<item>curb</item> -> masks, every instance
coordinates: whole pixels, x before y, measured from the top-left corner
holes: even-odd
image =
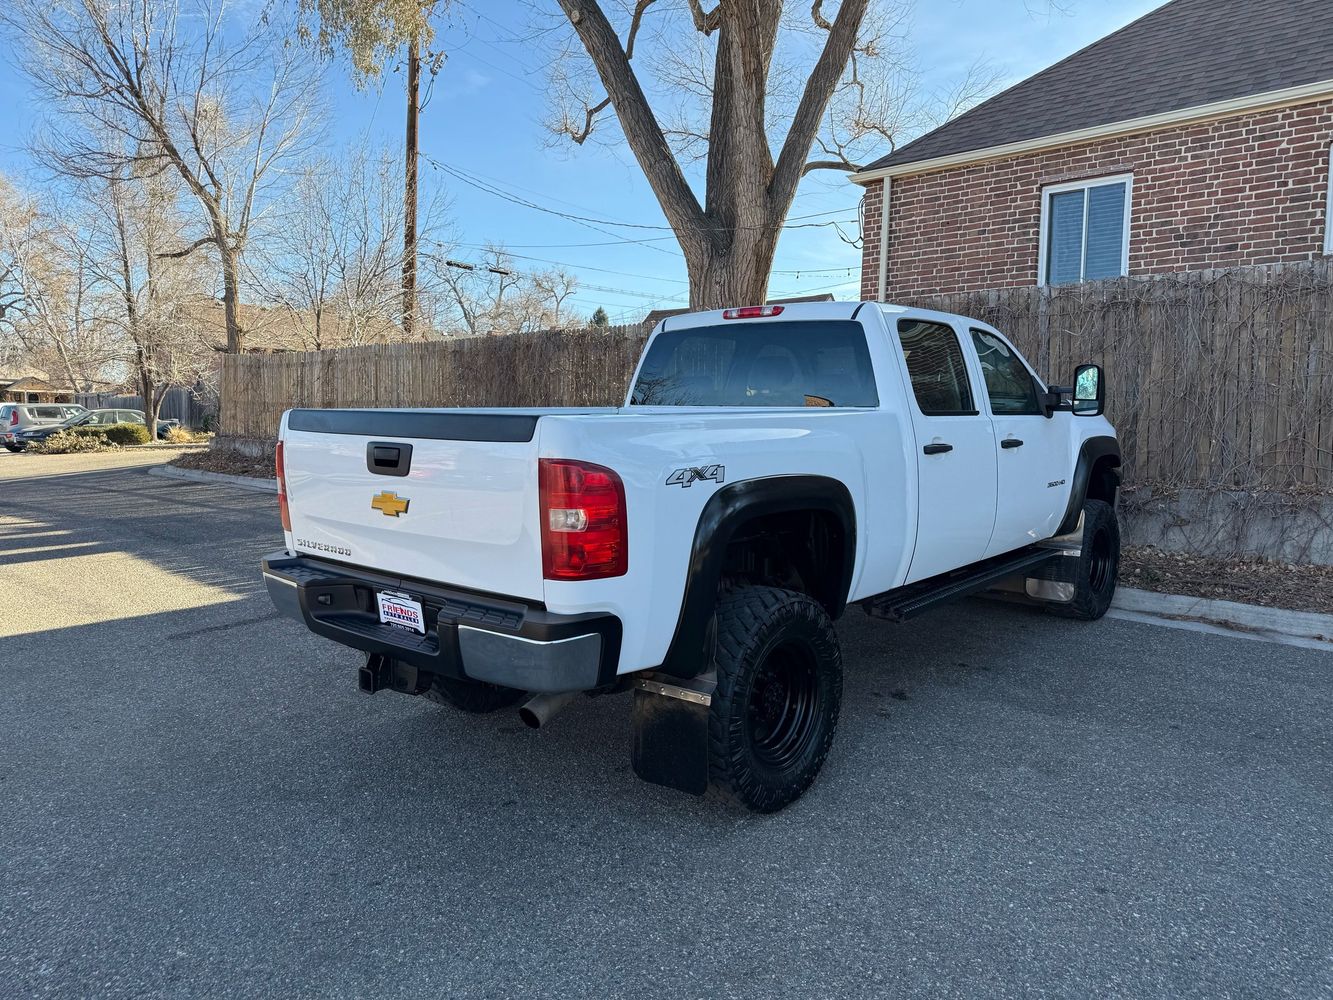
[[[231,486],[255,492],[276,494],[277,490],[276,479],[263,479],[182,468],[166,465],[148,468],[148,474],[156,477]]]
[[[1167,594],[1129,588],[1117,588],[1108,617],[1241,638],[1278,643],[1333,652],[1333,615],[1287,610],[1220,600]]]

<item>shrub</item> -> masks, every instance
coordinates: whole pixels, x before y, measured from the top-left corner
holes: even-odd
[[[106,426],[100,425],[95,426],[78,426],[67,429],[59,433],[71,434],[79,437],[90,438],[102,441],[103,443],[107,443]]]
[[[166,431],[166,439],[169,443],[178,444],[187,444],[207,441],[210,437],[205,433],[196,432],[181,426],[173,425]]]
[[[120,446],[148,444],[152,439],[146,426],[132,423],[120,423],[101,428],[107,441],[111,444]]]
[[[86,429],[63,430],[50,435],[45,441],[33,442],[25,450],[39,454],[62,454],[106,451],[116,447],[109,443],[105,437],[97,434],[78,433],[74,431]]]

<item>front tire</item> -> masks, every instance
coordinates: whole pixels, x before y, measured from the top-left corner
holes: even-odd
[[[721,597],[716,613],[716,635],[713,662],[718,680],[709,713],[709,785],[714,796],[759,813],[773,813],[797,799],[816,779],[831,746],[840,709],[842,678],[840,646],[831,621],[822,606],[808,595],[770,587],[753,586],[732,591]]]
[[[1069,603],[1051,606],[1054,612],[1063,616],[1089,621],[1100,619],[1109,608],[1116,588],[1120,558],[1120,534],[1114,507],[1105,501],[1090,499],[1085,501],[1083,512],[1083,532],[1081,552],[1075,572],[1075,596]]]
[[[430,688],[423,693],[423,697],[438,704],[445,705],[470,714],[485,714],[516,705],[525,695],[523,691],[486,682],[435,675],[432,679]]]
[[[11,452],[16,453],[20,453],[25,450],[25,446],[12,444],[6,444],[5,448]]]

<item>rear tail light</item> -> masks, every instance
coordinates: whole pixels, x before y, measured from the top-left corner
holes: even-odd
[[[19,413],[16,407],[11,411],[10,420],[10,426],[16,426],[19,422]]]
[[[285,476],[284,449],[284,443],[280,441],[276,444],[275,457],[275,467],[281,523],[284,532],[291,532],[291,524]]]
[[[723,319],[743,319],[766,318],[780,315],[785,308],[780,305],[767,305],[763,306],[753,306],[727,309],[722,312]]]
[[[598,465],[562,459],[539,459],[539,474],[543,575],[547,580],[590,580],[625,575],[628,563],[628,538],[625,494],[622,481],[614,471]]]

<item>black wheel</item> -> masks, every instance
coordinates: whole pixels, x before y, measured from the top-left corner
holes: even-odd
[[[422,695],[428,700],[466,712],[476,714],[488,713],[516,705],[526,694],[520,690],[475,680],[437,676],[432,677],[431,687]]]
[[[1120,557],[1120,537],[1118,523],[1113,506],[1105,501],[1089,499],[1084,503],[1082,549],[1076,570],[1075,595],[1071,603],[1051,605],[1051,611],[1065,616],[1089,621],[1101,618],[1109,608],[1116,587]]]
[[[19,453],[24,450],[24,446],[20,445],[10,444],[6,444],[5,446],[8,451],[15,453]]]
[[[832,743],[840,707],[842,679],[840,648],[831,621],[821,605],[807,595],[775,588],[754,586],[731,591],[721,598],[716,613],[716,636],[713,663],[718,677],[709,716],[709,785],[715,796],[757,812],[775,812],[795,800],[814,782]]]

